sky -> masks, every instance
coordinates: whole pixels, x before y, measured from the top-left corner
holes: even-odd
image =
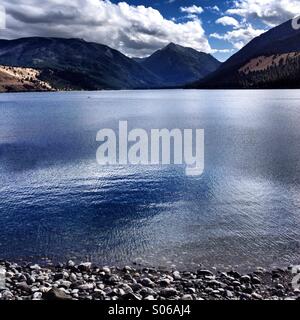
[[[160,0],[131,0],[125,1],[107,0],[0,0],[0,4],[6,13],[6,28],[0,28],[0,39],[13,39],[22,37],[35,36],[78,38],[105,44],[131,57],[144,57],[172,42],[214,55],[219,60],[224,61],[252,39],[271,28],[300,14],[300,0]]]

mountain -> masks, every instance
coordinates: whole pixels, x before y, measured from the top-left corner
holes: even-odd
[[[299,59],[300,47],[300,30],[293,29],[291,20],[272,29],[253,40],[229,59],[215,72],[189,86],[195,88],[271,88],[300,87],[300,63]]]
[[[6,66],[0,66],[0,92],[8,92],[15,91],[13,92],[30,91],[52,91],[53,89],[49,84],[39,79],[40,71],[35,69],[27,68],[10,67]]]
[[[260,56],[257,58],[252,59],[245,65],[239,69],[239,83],[244,88],[300,88],[300,52],[291,52],[289,53],[279,54],[268,56]]]
[[[131,58],[131,59],[139,63],[141,63],[147,58],[133,57]]]
[[[204,77],[213,72],[222,64],[209,54],[203,53],[193,49],[171,43],[162,49],[157,51],[150,56],[144,59],[140,59],[136,60],[144,67],[162,79],[165,86],[177,86],[192,82]]]
[[[145,88],[157,87],[160,83],[160,79],[155,75],[138,63],[119,52],[107,46],[78,39],[45,38],[35,37],[12,40],[0,40],[0,65],[41,69],[40,79],[50,83],[53,87],[66,90],[81,89],[88,90],[111,89],[122,89]]]

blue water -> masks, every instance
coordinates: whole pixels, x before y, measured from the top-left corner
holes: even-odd
[[[300,262],[300,91],[201,91],[139,91],[0,94],[0,259],[36,261],[46,258],[56,261],[64,261],[69,258],[80,260],[88,259],[101,264],[128,264],[134,261],[155,266],[189,268],[202,263],[207,266],[239,266],[243,268],[255,266],[266,267]],[[205,129],[205,173],[200,177],[187,177],[183,166],[128,166],[100,167],[96,161],[96,132],[103,128],[117,128],[119,120],[128,120],[130,128],[201,128]]]

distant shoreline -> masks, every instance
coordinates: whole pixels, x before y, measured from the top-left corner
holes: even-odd
[[[223,88],[225,89],[215,88],[200,89],[192,88],[162,88],[158,89],[158,88],[154,89],[150,88],[152,89],[113,89],[91,90],[51,90],[47,91],[43,90],[37,91],[0,91],[0,95],[2,94],[6,94],[29,93],[72,93],[103,92],[108,92],[112,91],[113,92],[136,91],[163,91],[170,90],[203,91],[275,91],[273,90],[279,91],[286,90],[284,91],[291,90],[300,90],[300,88]]]

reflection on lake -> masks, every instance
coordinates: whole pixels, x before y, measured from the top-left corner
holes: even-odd
[[[84,259],[88,256],[100,264],[127,264],[136,259],[152,265],[165,266],[174,264],[179,268],[186,268],[200,263],[222,267],[222,265],[259,266],[286,265],[300,261],[300,90],[250,91],[208,91],[162,90],[158,91],[144,91],[0,94],[0,258],[36,261],[43,257],[64,261],[68,258]],[[169,128],[205,128],[205,173],[200,177],[186,177],[184,166],[128,166],[102,167],[96,164],[96,132],[102,128],[117,128],[120,120],[128,120],[130,128]]]

